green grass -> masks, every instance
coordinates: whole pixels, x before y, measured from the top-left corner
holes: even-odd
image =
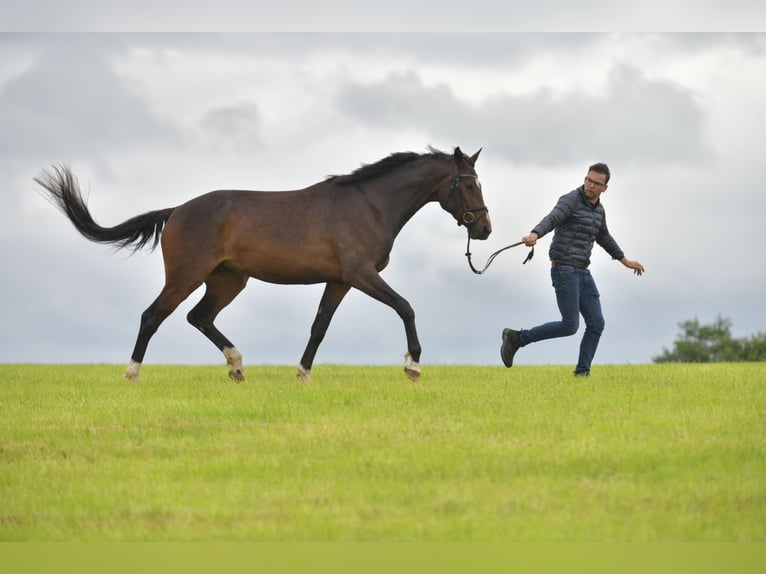
[[[566,367],[427,366],[419,383],[408,382],[399,367],[317,365],[309,385],[294,380],[294,367],[249,367],[242,385],[227,380],[225,367],[145,366],[138,385],[121,380],[121,365],[0,365],[0,541],[570,541],[575,542],[766,541],[766,363],[741,364],[596,366],[590,379],[575,379]]]

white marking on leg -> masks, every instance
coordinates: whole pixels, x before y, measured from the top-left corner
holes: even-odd
[[[244,380],[244,376],[242,360],[242,354],[234,347],[229,348],[224,348],[223,353],[229,367],[229,377],[233,380],[238,382]]]
[[[404,355],[405,359],[405,365],[404,370],[405,374],[409,379],[413,381],[417,381],[421,374],[421,369],[419,363],[412,360],[412,355],[408,352]]]
[[[311,382],[310,369],[306,369],[299,365],[296,374],[296,378],[306,383]]]
[[[124,378],[132,382],[138,382],[139,378],[139,373],[141,364],[131,359],[124,374]]]

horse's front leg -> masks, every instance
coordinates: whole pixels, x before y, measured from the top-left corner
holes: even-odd
[[[408,351],[405,356],[407,360],[404,370],[407,377],[413,381],[417,381],[421,375],[420,363],[421,347],[417,333],[415,322],[415,313],[409,302],[390,287],[376,272],[375,274],[360,279],[353,285],[363,292],[393,308],[403,321],[407,342]]]
[[[296,376],[299,379],[305,382],[310,382],[310,372],[317,350],[325,335],[333,316],[339,305],[349,290],[351,286],[340,283],[333,283],[331,282],[326,284],[314,322],[312,326],[309,340],[300,362]]]

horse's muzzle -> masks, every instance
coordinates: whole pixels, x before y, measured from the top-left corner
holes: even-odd
[[[465,223],[469,236],[473,239],[480,240],[484,240],[488,238],[492,231],[491,221],[488,214],[485,212],[475,219],[471,224]]]

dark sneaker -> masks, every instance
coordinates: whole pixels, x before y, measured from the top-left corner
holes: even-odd
[[[574,376],[577,377],[589,377],[590,375],[590,373],[586,371],[574,371]]]
[[[520,347],[520,331],[507,328],[505,328],[502,333],[501,357],[504,364],[508,368],[512,367],[514,355]]]

